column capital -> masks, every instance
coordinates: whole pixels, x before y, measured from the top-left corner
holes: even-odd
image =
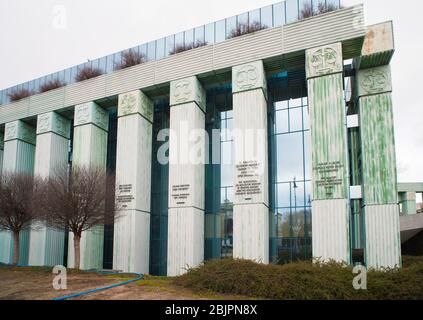
[[[34,128],[29,125],[21,120],[16,120],[18,121],[11,122],[6,124],[5,129],[5,136],[4,141],[19,140],[21,140],[31,144],[35,145],[35,132]]]
[[[106,131],[108,131],[109,119],[107,111],[106,111],[93,102],[90,102],[75,106],[74,127],[89,124],[93,124]]]
[[[390,92],[392,92],[391,69],[389,65],[374,68],[366,69],[358,71],[357,75],[357,79],[358,95],[359,97]]]
[[[236,93],[258,89],[263,89],[266,96],[267,90],[267,85],[265,72],[263,62],[262,60],[257,61],[233,67],[232,70],[232,92]]]
[[[334,44],[327,45],[306,50],[306,71],[307,79],[323,76],[336,73],[339,73],[343,71],[342,43],[336,43]]]
[[[118,117],[121,117],[135,114],[139,114],[152,123],[154,116],[154,107],[153,103],[147,95],[140,90],[137,90],[122,94],[119,95],[118,113]]]
[[[193,76],[188,78],[172,81],[170,85],[170,106],[174,106],[194,102],[205,112],[206,110],[206,98],[205,91],[197,77]]]
[[[55,112],[51,112],[42,114],[37,117],[37,135],[52,132],[68,139],[70,139],[70,120],[63,117]]]

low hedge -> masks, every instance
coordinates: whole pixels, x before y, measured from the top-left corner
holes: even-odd
[[[403,299],[423,299],[423,258],[405,258],[402,270],[368,271],[367,290],[354,290],[352,283],[355,276],[352,272],[352,268],[338,263],[316,264],[309,262],[299,262],[282,265],[264,265],[244,260],[234,260],[230,259],[209,261],[197,268],[189,270],[187,274],[174,279],[175,284],[201,292],[210,291],[221,293],[242,295],[255,298],[279,300],[313,300],[332,299],[341,300],[386,299],[390,300]]]

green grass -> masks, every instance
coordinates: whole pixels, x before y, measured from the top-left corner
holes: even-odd
[[[190,270],[187,274],[173,279],[175,284],[191,289],[195,292],[205,292],[210,291],[219,293],[241,295],[255,298],[272,299],[326,300],[330,299],[343,300],[386,299],[390,300],[405,299],[423,299],[423,257],[404,257],[404,268],[397,270],[386,270],[382,272],[369,270],[367,281],[367,290],[354,290],[352,283],[355,276],[352,272],[352,268],[347,266],[335,263],[321,264],[314,264],[310,262],[299,262],[283,265],[263,265],[243,260],[220,260],[210,261],[198,268]]]

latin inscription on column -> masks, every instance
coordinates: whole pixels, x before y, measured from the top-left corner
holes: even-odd
[[[133,188],[132,184],[128,184],[124,185],[119,185],[118,189],[119,193],[119,195],[117,197],[117,201],[121,206],[124,209],[128,208],[128,206],[130,206],[135,198],[134,197],[132,193],[132,188]]]
[[[343,177],[344,165],[338,161],[334,162],[326,162],[318,163],[313,169],[315,173],[314,175],[317,179],[315,184],[321,191],[318,193],[320,194],[324,193],[328,198],[332,198],[334,196],[335,186],[342,186],[344,181],[342,177]]]
[[[178,205],[186,205],[187,200],[191,194],[190,188],[190,184],[184,184],[180,185],[173,185],[171,190],[172,194],[171,195],[177,206]]]
[[[244,200],[251,200],[253,195],[261,194],[262,191],[260,171],[259,172],[260,165],[258,161],[252,160],[254,161],[244,161],[236,165],[237,182],[235,188],[235,195],[238,196],[244,197]]]

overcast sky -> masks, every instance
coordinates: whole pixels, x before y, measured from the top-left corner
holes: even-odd
[[[151,1],[137,0],[0,0],[0,90],[74,65],[150,41],[161,37],[277,2],[276,0],[157,0]],[[400,182],[423,181],[423,103],[421,102],[423,66],[422,60],[423,46],[423,0],[341,0],[345,6],[364,2],[365,8],[366,25],[373,24],[389,20],[394,20],[396,53],[392,62],[398,169]],[[58,16],[64,13],[65,20],[59,20],[67,25],[63,28],[57,28]]]

